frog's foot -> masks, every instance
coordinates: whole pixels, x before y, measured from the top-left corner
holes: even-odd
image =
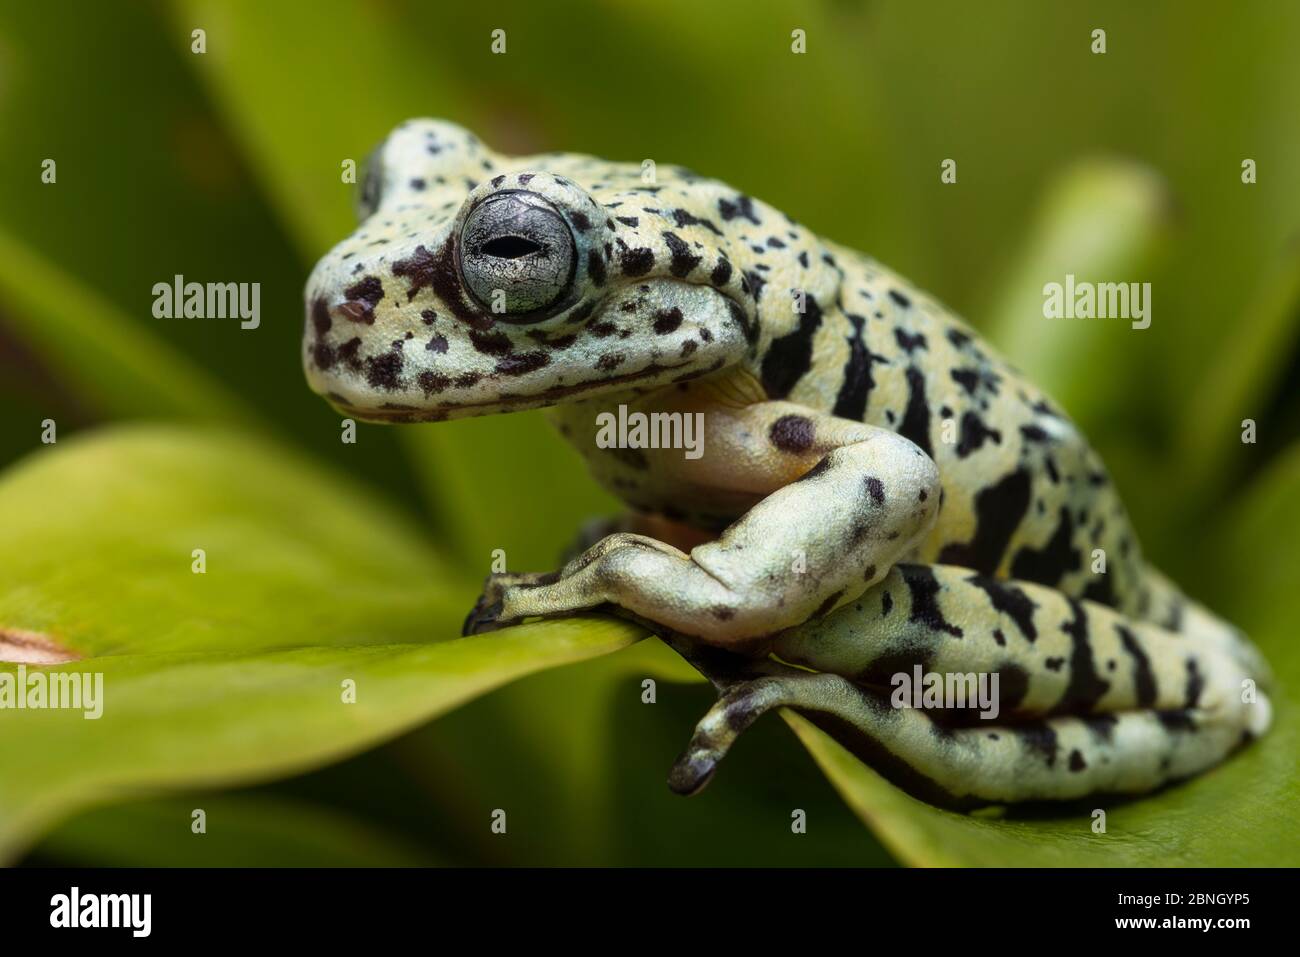
[[[761,677],[731,685],[698,723],[690,743],[671,769],[668,781],[670,789],[681,795],[693,795],[703,789],[711,779],[719,763],[740,735],[764,713],[778,707],[814,710],[834,709],[836,700],[844,696],[863,693],[844,678],[828,674],[791,673],[787,675]]]
[[[547,573],[499,573],[491,575],[485,580],[483,591],[464,621],[461,635],[468,636],[498,630],[513,623],[501,620],[503,597],[508,588],[534,588],[557,581],[558,573]]]

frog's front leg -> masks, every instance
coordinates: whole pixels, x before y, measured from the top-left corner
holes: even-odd
[[[565,566],[557,575],[493,577],[465,627],[468,634],[537,616],[550,617],[612,603],[648,621],[710,643],[731,645],[766,636],[827,612],[860,594],[915,549],[935,521],[941,497],[936,465],[911,442],[887,430],[839,419],[787,402],[765,402],[738,408],[719,403],[696,405],[705,414],[704,451],[698,460],[685,459],[680,450],[659,450],[656,455],[677,457],[671,468],[673,484],[689,497],[691,489],[766,496],[714,540],[686,552],[646,535],[611,534]]]

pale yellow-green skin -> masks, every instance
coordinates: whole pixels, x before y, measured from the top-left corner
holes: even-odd
[[[612,163],[572,154],[513,157],[495,154],[454,124],[418,119],[396,129],[372,157],[359,230],[324,256],[307,282],[304,364],[310,385],[347,415],[377,421],[422,421],[545,407],[600,480],[638,515],[552,575],[494,575],[466,625],[470,631],[605,606],[652,625],[724,690],[670,779],[680,792],[701,788],[736,735],[761,712],[785,704],[807,712],[895,780],[934,801],[958,805],[1140,792],[1202,771],[1268,727],[1267,667],[1243,636],[1186,597],[1142,559],[1137,538],[1104,466],[1063,412],[944,307],[869,257],[828,242],[761,202],[678,167]],[[473,209],[507,191],[522,191],[561,217],[572,237],[572,277],[550,310],[516,317],[479,302],[465,285],[461,231]],[[890,682],[919,663],[926,672],[999,674],[1001,708],[993,724],[970,714],[891,707]],[[682,448],[606,448],[598,440],[601,413],[701,415],[704,454],[689,458]]]

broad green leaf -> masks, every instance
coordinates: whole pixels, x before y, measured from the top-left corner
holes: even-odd
[[[76,862],[83,865],[121,867],[249,867],[425,866],[440,863],[434,856],[360,820],[327,807],[269,794],[235,792],[227,794],[206,793],[184,798],[155,798],[81,812],[59,826],[33,850],[40,860],[52,863]],[[193,832],[194,810],[204,811],[204,833]]]
[[[395,516],[372,504],[363,490],[323,475],[266,442],[190,430],[136,427],[71,441],[31,457],[0,480],[0,639],[42,637],[86,658],[49,670],[103,674],[103,715],[96,721],[70,710],[0,710],[0,856],[6,856],[66,812],[146,789],[210,786],[285,775],[366,748],[522,674],[618,649],[642,636],[640,628],[604,620],[541,624],[477,638],[441,640],[457,633],[467,598],[442,564]],[[356,704],[341,703],[344,679],[356,682]],[[205,550],[205,573],[193,572],[193,549]]]
[[[88,407],[107,417],[171,417],[256,423],[257,417],[243,400],[200,367],[134,323],[96,293],[0,229],[0,295],[5,303],[3,318],[7,329],[28,345]]]
[[[212,0],[175,0],[170,19],[181,36],[200,24],[207,31],[207,53],[193,59],[266,188],[267,194],[310,261],[353,229],[353,186],[343,179],[343,161],[353,160],[359,170],[368,151],[396,124],[411,117],[444,113],[451,101],[447,82],[440,74],[439,57],[409,29],[400,6],[354,3],[343,0],[287,0],[271,5],[252,3],[229,4]]]
[[[1179,449],[1188,471],[1187,481],[1214,487],[1214,479],[1238,471],[1250,449],[1241,442],[1242,420],[1251,419],[1262,426],[1276,387],[1285,377],[1288,362],[1300,340],[1300,238],[1290,243],[1283,256],[1272,267],[1252,300],[1226,324],[1219,349],[1211,356],[1202,380],[1188,394],[1178,428]]]
[[[1122,283],[1150,281],[1149,269],[1165,237],[1170,205],[1160,178],[1142,166],[1113,160],[1081,161],[1066,171],[1050,188],[1019,257],[987,313],[986,329],[1008,358],[1056,398],[1074,418],[1087,426],[1116,398],[1106,385],[1129,380],[1150,329],[1135,329],[1123,318],[1047,318],[1044,313],[1046,283],[1066,284],[1068,274],[1077,282]]]

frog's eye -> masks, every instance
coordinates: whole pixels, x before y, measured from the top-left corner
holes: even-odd
[[[356,192],[355,208],[358,221],[363,221],[375,212],[380,204],[382,197],[383,173],[382,154],[384,143],[380,142],[370,153],[363,162],[363,169],[360,189]]]
[[[572,282],[577,255],[574,237],[564,219],[552,205],[540,196],[526,191],[510,191],[493,195],[472,211],[465,222],[460,235],[460,266],[465,283],[478,301],[489,309],[509,317],[536,312],[554,304],[566,291]]]

